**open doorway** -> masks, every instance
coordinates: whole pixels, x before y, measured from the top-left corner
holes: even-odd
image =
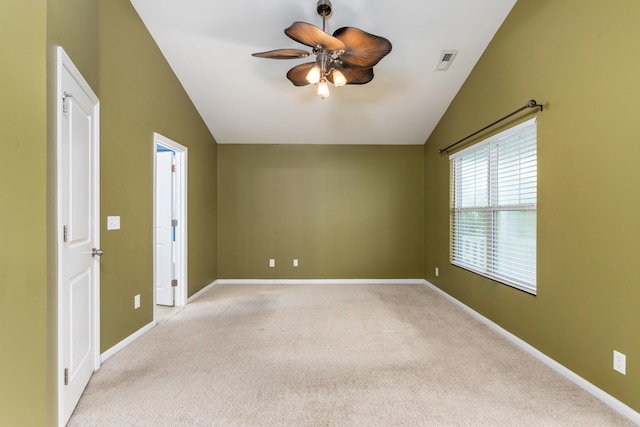
[[[186,207],[187,187],[187,148],[159,134],[154,133],[154,286],[154,301],[155,305],[154,318],[157,321],[170,314],[175,307],[185,306],[187,299],[187,277],[186,272],[187,250],[186,237],[187,223]]]

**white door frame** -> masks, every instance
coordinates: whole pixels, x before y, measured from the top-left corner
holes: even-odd
[[[58,424],[63,427],[66,422],[64,418],[64,360],[63,348],[60,344],[62,338],[66,332],[63,330],[62,311],[65,306],[60,288],[63,278],[62,264],[63,238],[62,198],[63,194],[62,181],[62,164],[63,94],[62,80],[63,72],[68,72],[69,74],[89,97],[94,105],[95,122],[93,138],[94,143],[92,161],[93,178],[92,183],[92,190],[95,195],[92,208],[93,231],[91,236],[96,248],[100,248],[100,202],[99,191],[100,187],[99,124],[99,100],[63,48],[59,46],[57,50],[56,83],[56,128],[56,218],[57,230],[56,235],[57,280],[56,287],[58,295],[57,316],[58,321],[57,332],[57,343],[58,371],[57,375],[58,409]],[[93,314],[92,328],[94,351],[94,371],[100,367],[100,305],[99,294],[100,282],[99,266],[94,268],[92,296]]]
[[[161,145],[174,151],[177,169],[176,176],[176,219],[178,222],[176,229],[176,278],[179,282],[175,292],[175,306],[183,306],[187,304],[187,293],[188,289],[187,276],[187,164],[187,147],[157,133],[154,134],[152,149],[154,170],[153,168],[153,191],[154,197],[153,204],[154,208],[153,217],[153,241],[154,285],[153,295],[154,299],[154,308],[156,301],[155,276],[156,250],[156,185],[156,170],[157,166],[156,157],[156,145]],[[154,321],[155,319],[155,309],[154,311]]]

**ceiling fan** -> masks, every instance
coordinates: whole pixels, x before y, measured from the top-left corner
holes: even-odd
[[[318,94],[322,99],[329,96],[328,80],[337,87],[349,84],[366,84],[374,78],[373,67],[392,50],[392,44],[385,38],[371,34],[354,27],[341,27],[331,35],[325,32],[326,24],[326,17],[331,14],[332,8],[330,0],[317,0],[317,12],[323,19],[323,29],[308,23],[296,21],[284,31],[287,36],[296,41],[312,48],[312,54],[316,55],[316,61],[297,65],[288,71],[287,78],[296,86],[303,86],[315,83],[318,87]],[[309,57],[310,52],[299,49],[277,49],[251,54],[255,57],[278,59],[293,59]]]

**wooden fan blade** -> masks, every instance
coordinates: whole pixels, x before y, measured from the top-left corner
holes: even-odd
[[[375,65],[392,50],[392,44],[385,38],[371,34],[354,27],[344,27],[334,31],[334,36],[343,42],[345,46],[345,52],[340,55],[340,59],[345,63],[355,67],[370,68]]]
[[[337,61],[332,63],[331,68],[335,70],[340,71],[345,77],[347,81],[346,85],[347,84],[355,84],[360,85],[365,84],[371,81],[374,77],[373,68],[362,68],[349,66],[348,64],[341,64]],[[327,80],[334,84],[333,78],[333,74],[332,72],[327,75]]]
[[[344,43],[335,37],[323,31],[319,28],[311,24],[303,22],[297,21],[285,30],[285,34],[292,39],[298,42],[313,48],[335,51],[339,51],[345,49]]]
[[[289,70],[287,74],[287,78],[296,86],[304,86],[309,84],[306,77],[309,72],[316,64],[315,62],[311,62],[298,65]]]
[[[303,50],[297,49],[277,49],[273,50],[264,52],[253,53],[252,56],[257,57],[263,58],[280,59],[287,59],[304,58],[309,56],[309,52]]]

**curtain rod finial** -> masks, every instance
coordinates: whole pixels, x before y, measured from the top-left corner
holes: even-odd
[[[543,106],[542,104],[538,104],[537,101],[533,100],[529,100],[526,106],[529,108],[539,107],[541,112],[542,110],[543,112]]]

